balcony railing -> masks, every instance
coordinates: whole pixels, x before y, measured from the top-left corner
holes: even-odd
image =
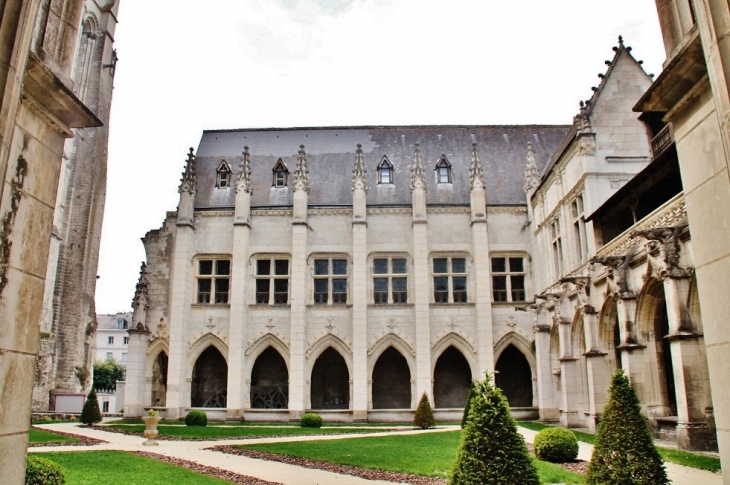
[[[651,141],[651,145],[653,156],[655,159],[664,153],[667,149],[671,147],[674,142],[674,137],[673,133],[672,124],[668,123]]]

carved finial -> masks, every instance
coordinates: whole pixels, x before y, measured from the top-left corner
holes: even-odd
[[[251,176],[249,146],[244,146],[243,157],[236,184],[236,192],[243,191],[252,194],[253,190]]]
[[[581,100],[579,103],[580,108],[582,111],[585,107],[585,105],[584,101]]]
[[[363,190],[367,192],[368,187],[366,177],[366,170],[364,164],[362,148],[361,144],[357,144],[354,168],[352,172],[352,191],[355,191],[357,189]]]
[[[424,172],[423,167],[421,163],[420,152],[420,148],[419,144],[415,144],[414,148],[413,163],[411,171],[411,192],[417,188],[422,188],[425,192],[426,188],[426,181]]]
[[[538,186],[540,179],[536,163],[532,142],[528,141],[526,160],[525,179],[523,189],[525,193],[529,192],[533,188]]]
[[[472,143],[471,148],[471,164],[469,168],[469,179],[470,183],[469,187],[471,191],[476,188],[485,188],[485,181],[483,172],[478,156],[476,143]]]
[[[304,145],[300,145],[300,149],[298,153],[297,167],[293,175],[294,179],[293,187],[293,191],[303,190],[309,194],[309,185],[308,172],[306,164],[306,154]]]
[[[195,162],[195,156],[192,147],[190,147],[185,169],[182,175],[181,182],[179,189],[179,193],[187,192],[192,195],[196,195],[196,178],[194,162]]]
[[[619,46],[623,46],[624,42],[623,43],[623,38],[620,34],[618,37]]]

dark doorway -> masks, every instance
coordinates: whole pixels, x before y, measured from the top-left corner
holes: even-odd
[[[441,355],[437,360],[434,372],[434,394],[435,408],[463,408],[466,403],[472,379],[470,367],[463,355],[454,347],[450,345]]]
[[[669,325],[667,313],[666,304],[663,293],[663,289],[661,289],[662,297],[658,302],[655,317],[655,330],[656,346],[660,369],[664,374],[664,382],[667,404],[671,411],[672,415],[676,415],[677,411],[677,406],[675,385],[671,353],[670,342],[666,337],[669,333]]]
[[[225,408],[227,403],[227,373],[228,375],[227,363],[219,351],[215,347],[210,346],[198,357],[193,370],[191,386],[191,407],[210,407]]]
[[[315,363],[312,371],[311,382],[311,409],[349,409],[349,372],[346,364],[342,356],[330,346],[321,354]]]
[[[508,401],[510,407],[529,407],[533,406],[532,376],[530,367],[525,355],[512,345],[509,345],[501,354],[495,366],[495,383],[503,392]]]
[[[158,355],[153,365],[152,376],[151,406],[166,406],[167,375],[168,369],[168,355],[162,350]]]
[[[273,347],[269,347],[259,355],[253,367],[251,377],[251,407],[261,409],[288,409],[288,372],[286,364],[282,356]]]
[[[374,409],[409,409],[411,405],[411,387],[409,366],[404,356],[393,347],[389,347],[379,357],[374,367],[372,377],[372,401]]]

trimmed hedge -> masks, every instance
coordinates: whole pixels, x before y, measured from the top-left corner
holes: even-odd
[[[65,484],[65,478],[61,467],[56,463],[47,459],[35,456],[28,456],[26,462],[25,485],[61,485]]]
[[[654,445],[648,423],[641,411],[638,397],[627,376],[619,368],[614,375],[609,390],[609,399],[599,423],[593,454],[586,473],[586,479],[589,484],[663,485],[669,483],[662,459]]]
[[[82,409],[80,420],[83,424],[89,426],[102,421],[102,416],[99,405],[95,389],[94,390],[93,386]]]
[[[300,427],[305,428],[321,428],[323,421],[320,415],[316,413],[305,413],[300,419]]]
[[[430,404],[427,394],[424,392],[420,400],[414,416],[413,426],[423,429],[432,428],[436,426],[436,422]]]
[[[185,424],[188,426],[203,426],[203,427],[207,426],[207,416],[205,412],[201,411],[194,410],[187,413],[185,420]]]
[[[475,387],[474,382],[472,382],[470,388],[466,404],[464,410],[461,423],[462,430],[466,424],[471,405],[471,401],[475,394]]]
[[[556,427],[552,427],[541,430],[536,436],[533,443],[535,454],[539,459],[555,463],[564,463],[574,461],[578,454],[578,442],[574,433],[566,428]]]

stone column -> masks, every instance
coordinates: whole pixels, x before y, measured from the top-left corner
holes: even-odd
[[[124,404],[123,413],[125,418],[136,418],[144,415],[144,406],[148,404],[144,399],[147,384],[146,379],[146,351],[149,340],[150,333],[142,324],[139,328],[133,328],[129,329],[128,358],[126,370]]]
[[[644,350],[645,346],[638,343],[635,334],[635,320],[637,305],[637,297],[632,293],[619,295],[617,298],[617,316],[619,324],[620,341],[621,343],[617,348],[621,353],[622,368],[636,389],[639,396],[643,397],[648,395],[645,382],[648,382],[646,374],[644,359]]]
[[[607,401],[611,377],[606,358],[606,352],[601,349],[598,344],[598,335],[599,317],[595,309],[591,306],[585,304],[583,312],[586,351],[585,356],[588,386],[589,406],[589,416],[587,420],[588,428],[595,433],[599,418]]]
[[[307,210],[309,186],[304,146],[300,145],[297,167],[293,175],[294,204],[292,226],[292,257],[291,280],[290,362],[289,391],[289,418],[293,421],[298,421],[305,409],[305,386],[309,380],[305,373],[306,310],[309,299],[307,275],[307,237],[309,229],[307,221]]]
[[[473,376],[473,379],[480,379],[485,372],[494,372],[493,337],[491,303],[492,296],[490,264],[486,210],[486,203],[485,182],[475,143],[472,143],[471,164],[469,169],[471,218],[473,257],[473,277],[475,281],[475,315],[477,342],[478,376]]]
[[[367,238],[366,205],[367,181],[361,145],[357,144],[356,154],[352,185],[353,199],[353,220],[352,224],[353,238],[352,306],[353,364],[352,388],[353,397],[352,401],[353,421],[358,422],[367,421],[367,415],[371,382],[368,378],[367,371],[367,264]]]
[[[537,394],[540,419],[543,422],[556,422],[559,418],[559,409],[556,400],[555,384],[550,354],[550,339],[551,325],[544,321],[540,321],[546,319],[541,306],[532,306],[527,308],[535,312],[533,331],[535,335],[535,344],[537,368],[536,370],[537,378]]]
[[[175,245],[170,287],[170,308],[169,329],[170,335],[168,369],[168,380],[166,402],[168,419],[177,419],[184,415],[184,408],[190,405],[190,385],[186,378],[190,377],[187,367],[187,345],[185,338],[189,333],[191,298],[193,291],[193,271],[192,262],[194,255],[194,201],[196,190],[196,182],[193,150],[191,147],[179,190],[180,198],[175,237]]]
[[[417,401],[425,391],[433,405],[433,393],[431,363],[430,321],[430,282],[428,236],[426,200],[426,180],[420,158],[420,148],[417,143],[414,148],[414,156],[411,174],[413,249],[413,263],[415,322],[416,334],[415,338],[416,364],[416,391],[415,396]]]
[[[245,395],[248,376],[243,374],[246,336],[248,321],[248,286],[249,276],[248,271],[250,224],[250,202],[252,191],[249,148],[244,146],[243,159],[238,176],[235,189],[236,193],[233,229],[232,271],[229,331],[229,349],[227,395],[227,418],[232,419],[240,419],[244,417],[244,404],[247,400]]]
[[[580,381],[578,359],[573,354],[571,342],[572,320],[558,316],[556,323],[558,326],[560,351],[559,358],[561,373],[561,410],[560,421],[563,426],[568,427],[577,427],[579,424],[579,419],[577,407],[577,403],[579,399],[579,379]]]

